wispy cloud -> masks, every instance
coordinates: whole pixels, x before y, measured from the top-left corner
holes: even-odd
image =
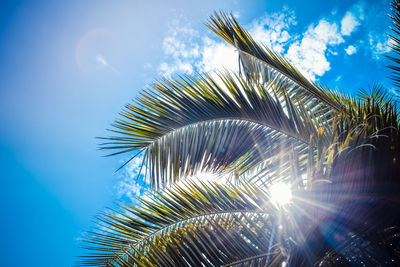
[[[195,64],[200,72],[212,72],[217,70],[221,70],[238,71],[238,56],[237,52],[233,47],[229,45],[224,43],[218,42],[207,37],[206,36],[203,40],[201,51],[201,56],[198,63]]]
[[[341,34],[344,36],[348,36],[356,30],[358,26],[360,26],[362,21],[364,20],[364,7],[365,3],[363,2],[358,2],[351,7],[349,11],[347,11],[345,15],[341,21]]]
[[[142,163],[143,158],[144,157],[140,156],[135,158],[131,161],[118,173],[118,177],[119,181],[115,186],[115,190],[118,199],[125,199],[135,201],[136,198],[142,196],[146,188],[144,182],[138,183],[138,176],[140,168]]]
[[[391,50],[389,37],[385,34],[379,34],[375,32],[373,33],[369,33],[368,36],[368,42],[370,50],[371,50],[372,58],[377,60],[381,58],[383,54],[387,53]]]
[[[356,53],[357,52],[357,48],[355,46],[351,45],[348,46],[348,47],[344,49],[345,51],[348,55],[352,55]]]
[[[266,14],[265,16],[258,18],[253,21],[249,27],[249,30],[253,38],[257,41],[263,44],[278,53],[282,53],[285,51],[285,47],[288,43],[293,37],[289,32],[291,27],[297,24],[294,12],[287,8],[283,8],[285,9],[281,12]]]
[[[351,12],[347,12],[341,22],[341,33],[342,35],[347,36],[351,34],[360,24],[360,23],[356,18]]]
[[[162,48],[166,57],[168,60],[164,61],[159,65],[158,69],[160,73],[166,76],[170,76],[175,72],[192,73],[194,70],[194,63],[200,57],[198,32],[191,27],[190,24],[181,17],[178,17],[172,22],[166,35],[163,41]]]

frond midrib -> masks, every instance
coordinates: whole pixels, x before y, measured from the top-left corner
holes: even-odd
[[[279,132],[287,136],[303,143],[307,145],[311,145],[315,146],[315,144],[313,144],[308,141],[303,137],[300,135],[294,135],[282,129],[280,129],[270,124],[263,122],[262,122],[247,118],[233,117],[222,117],[220,118],[214,118],[200,121],[185,125],[174,129],[158,137],[152,141],[149,142],[148,145],[141,147],[143,148],[147,148],[158,141],[159,140],[173,133],[189,127],[195,126],[201,124],[210,122],[225,121],[243,121],[256,124],[273,130],[277,132]]]

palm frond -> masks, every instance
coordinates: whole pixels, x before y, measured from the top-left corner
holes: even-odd
[[[300,152],[310,145],[310,135],[317,136],[317,127],[309,112],[297,109],[293,104],[290,97],[283,95],[285,99],[279,100],[273,92],[277,87],[286,87],[285,83],[281,83],[279,79],[272,81],[267,85],[252,84],[239,77],[226,74],[216,80],[208,75],[193,77],[187,76],[177,80],[166,80],[156,84],[152,90],[145,91],[133,104],[127,105],[126,110],[121,113],[123,118],[116,121],[113,131],[120,135],[103,139],[109,140],[101,146],[104,149],[118,150],[115,154],[144,149],[144,160],[149,170],[148,177],[151,186],[158,188],[176,182],[181,178],[192,175],[201,170],[216,172],[229,169],[240,174],[257,164],[268,159],[278,144],[294,146]]]
[[[270,261],[286,258],[281,253],[281,247],[285,245],[285,237],[280,235],[277,230],[278,224],[277,210],[270,202],[268,194],[254,185],[244,184],[237,186],[224,186],[213,183],[187,182],[153,194],[151,200],[141,199],[139,206],[128,206],[124,208],[125,212],[114,215],[106,215],[99,219],[103,222],[104,233],[95,232],[85,241],[92,245],[88,248],[93,252],[82,257],[81,264],[87,266],[202,266],[212,266],[228,264],[251,257],[255,257],[266,253],[271,254]],[[281,218],[280,225],[284,223]]]
[[[314,108],[318,108],[326,114],[326,109],[332,109],[336,111],[340,111],[342,107],[341,103],[331,96],[331,93],[326,91],[321,87],[311,82],[306,78],[293,66],[284,58],[270,49],[257,43],[243,26],[240,25],[232,15],[221,14],[215,13],[210,19],[208,26],[211,30],[231,45],[238,49],[240,62],[242,69],[245,75],[249,80],[263,83],[268,82],[277,78],[286,79],[291,85],[290,89],[287,93],[295,103],[299,102],[303,105],[308,105]]]

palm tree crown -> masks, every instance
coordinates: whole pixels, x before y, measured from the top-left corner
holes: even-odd
[[[86,240],[90,253],[81,257],[81,264],[87,266],[261,266],[358,265],[400,265],[400,236],[397,204],[400,190],[400,172],[399,119],[396,99],[377,84],[352,96],[324,88],[306,78],[285,59],[268,48],[257,43],[232,15],[215,13],[210,19],[208,27],[239,52],[240,73],[201,74],[161,80],[150,89],[146,90],[131,104],[127,105],[113,126],[113,136],[105,138],[101,148],[112,151],[111,155],[134,152],[132,158],[143,154],[141,173],[151,189],[146,197],[138,199],[139,204],[121,207],[121,211],[98,218],[103,230],[95,231]],[[400,0],[394,0],[392,4],[393,33],[393,81],[399,85]],[[284,204],[274,199],[274,186],[278,184],[287,187],[293,197]],[[219,178],[210,182],[204,179],[205,173],[212,173]]]

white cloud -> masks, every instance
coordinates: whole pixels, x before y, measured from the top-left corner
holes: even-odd
[[[182,23],[181,19],[177,18],[171,24],[168,31],[166,36],[163,41],[162,48],[165,55],[169,60],[160,63],[158,67],[159,72],[163,75],[168,77],[177,72],[189,73],[190,74],[194,72],[193,64],[198,58],[200,55],[198,40],[198,32],[191,27],[189,23]]]
[[[175,57],[190,58],[199,56],[198,46],[197,44],[189,45],[189,42],[184,42],[177,37],[181,35],[192,37],[196,36],[197,32],[192,29],[188,27],[185,27],[178,30],[173,31],[171,36],[166,37],[163,41],[163,49],[166,55],[171,55]]]
[[[341,21],[341,34],[344,36],[348,36],[357,29],[358,26],[361,25],[361,21],[364,20],[364,2],[359,2],[357,3],[351,7],[350,11],[347,11],[345,15]]]
[[[261,18],[255,19],[249,28],[249,32],[256,41],[265,45],[269,48],[278,53],[283,53],[285,45],[291,40],[291,36],[288,31],[292,25],[296,25],[296,22],[294,12],[289,10],[285,8],[282,13],[277,13],[267,14]]]
[[[290,61],[308,77],[314,81],[315,76],[322,76],[326,71],[330,70],[330,63],[326,56],[327,52],[332,55],[338,55],[337,51],[332,49],[344,42],[343,36],[349,36],[354,32],[364,19],[364,9],[365,3],[361,1],[353,5],[345,14],[340,24],[340,31],[337,24],[322,18],[316,26],[311,25],[303,35],[302,40],[297,40],[291,43],[285,57]],[[345,52],[355,53],[357,49],[353,46],[349,46]],[[337,11],[333,11],[331,14],[336,15]]]
[[[388,52],[391,50],[390,43],[390,39],[384,34],[370,33],[368,36],[368,40],[372,55],[373,60],[374,59],[380,59],[383,54]]]
[[[347,36],[349,36],[360,24],[360,23],[354,15],[354,14],[348,11],[341,21],[341,31],[342,35]]]
[[[169,60],[159,64],[158,68],[161,74],[169,77],[175,73],[186,73],[191,74],[195,71],[204,72],[211,72],[217,70],[221,70],[225,69],[233,71],[238,71],[238,57],[237,53],[233,47],[223,42],[218,42],[207,37],[200,39],[197,32],[187,26],[183,27],[177,25],[177,28],[169,31],[170,35],[165,38],[163,42],[163,51]]]
[[[138,197],[142,195],[145,189],[142,184],[138,183],[137,179],[138,177],[138,173],[140,169],[143,158],[144,157],[140,156],[135,158],[124,167],[120,172],[118,176],[120,180],[115,186],[116,192],[118,199],[127,198],[133,201]],[[143,175],[143,171],[142,173],[141,175]]]
[[[336,51],[334,51],[330,49],[326,50],[331,54],[336,56],[337,54],[338,56],[338,52]]]
[[[355,54],[357,52],[357,48],[355,46],[351,45],[348,46],[348,47],[344,49],[347,54],[350,55]]]
[[[308,77],[313,80],[315,79],[315,75],[321,76],[330,69],[330,64],[327,59],[326,56],[327,47],[337,45],[345,41],[339,31],[336,23],[331,23],[322,18],[316,26],[311,25],[304,34],[302,39],[291,44],[285,57],[290,61]]]
[[[236,50],[231,46],[227,44],[215,41],[209,38],[205,38],[203,41],[203,46],[201,52],[201,56],[200,63],[197,65],[201,71],[207,72],[211,72],[217,70],[222,70],[224,69],[232,71],[238,71],[238,54]]]

